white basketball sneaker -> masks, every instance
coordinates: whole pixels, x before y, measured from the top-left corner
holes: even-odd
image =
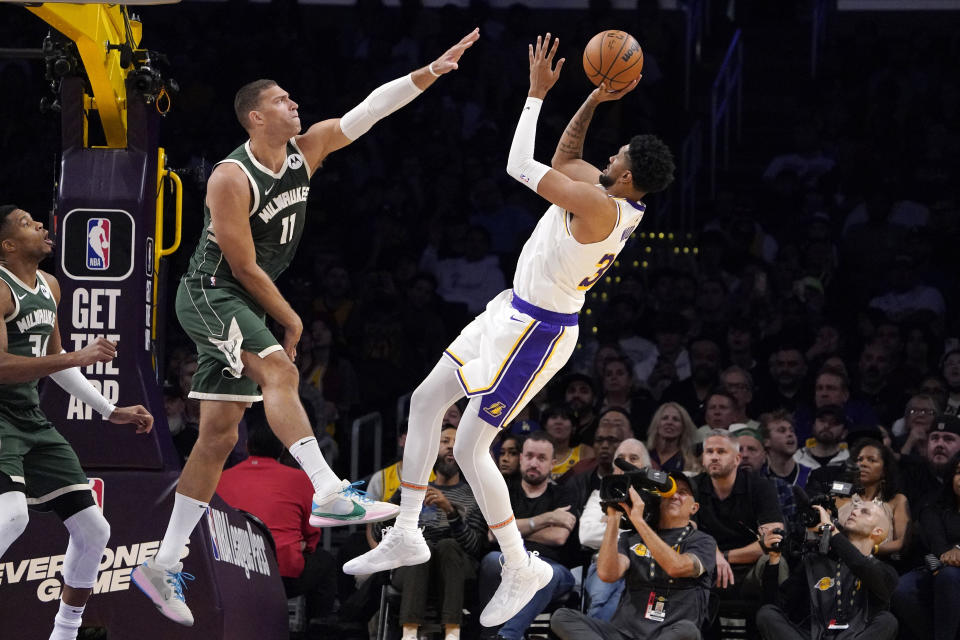
[[[185,580],[194,580],[194,576],[182,571],[183,563],[178,563],[169,569],[164,569],[154,566],[154,559],[150,558],[133,571],[131,578],[135,585],[149,597],[164,616],[184,626],[193,626],[194,620],[192,613],[185,603],[183,592],[185,585]]]
[[[394,527],[387,527],[380,543],[377,547],[356,558],[344,564],[343,571],[350,575],[367,575],[382,571],[386,571],[402,566],[411,566],[421,564],[428,561],[431,557],[431,553],[420,529],[411,530]]]
[[[535,593],[549,584],[553,577],[553,569],[550,564],[539,558],[537,552],[528,552],[527,562],[514,567],[506,564],[502,564],[501,582],[491,600],[482,611],[479,619],[482,626],[493,627],[503,624],[515,616],[531,600]]]
[[[343,480],[339,491],[323,496],[314,493],[311,515],[309,519],[310,525],[316,527],[325,527],[351,524],[377,522],[394,518],[399,512],[400,506],[384,502],[376,501],[368,497],[365,493],[357,488],[360,482],[351,484],[347,480]]]

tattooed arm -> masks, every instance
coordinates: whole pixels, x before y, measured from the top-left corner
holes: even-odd
[[[582,159],[585,135],[599,101],[595,97],[594,93],[591,93],[567,125],[558,143],[551,162],[551,166],[575,181],[586,182],[590,184],[597,184],[600,173],[599,169]]]
[[[583,149],[586,132],[598,103],[620,99],[634,89],[639,81],[639,77],[620,91],[608,91],[603,84],[592,91],[568,124],[559,141],[551,162],[551,166],[575,181],[587,182],[592,185],[598,183],[600,169],[583,160]]]

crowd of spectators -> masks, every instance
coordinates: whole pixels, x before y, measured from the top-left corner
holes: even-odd
[[[955,640],[960,629],[960,465],[960,283],[959,183],[960,82],[949,66],[960,51],[960,38],[932,30],[887,34],[872,26],[835,37],[818,81],[793,99],[776,151],[756,170],[730,174],[714,200],[697,211],[697,228],[677,229],[654,212],[587,302],[577,351],[566,369],[499,437],[492,453],[510,484],[513,507],[528,545],[554,566],[554,579],[517,618],[491,633],[518,639],[537,614],[564,606],[557,634],[581,622],[568,608],[580,609],[631,638],[645,632],[616,614],[622,602],[644,620],[669,620],[678,609],[635,600],[674,579],[710,592],[711,615],[695,622],[716,637],[721,612],[740,614],[753,634],[827,613],[788,611],[791,600],[772,596],[782,582],[787,594],[803,561],[771,557],[769,542],[796,534],[809,496],[829,492],[834,480],[855,479],[854,494],[838,501],[838,519],[866,522],[835,550],[852,568],[820,591],[861,609],[863,627],[877,620],[878,638],[898,626],[902,638]],[[611,19],[643,41],[648,65],[637,94],[594,121],[585,155],[601,158],[629,134],[677,130],[675,81],[661,71],[679,66],[678,27],[646,4],[635,12],[550,13],[549,19],[526,7],[423,10],[408,2],[386,21],[377,3],[365,3],[314,21],[317,9],[290,3],[269,4],[271,29],[261,29],[267,10],[249,4],[222,29],[223,9],[214,3],[183,4],[190,21],[144,6],[150,48],[165,49],[183,89],[165,126],[168,152],[180,166],[202,170],[243,141],[228,104],[234,88],[256,76],[274,77],[296,97],[305,123],[345,112],[373,87],[415,67],[450,39],[479,23],[483,37],[459,72],[343,152],[314,178],[308,228],[300,252],[279,286],[305,319],[298,351],[302,398],[329,462],[343,470],[350,419],[377,410],[402,441],[402,424],[392,424],[397,400],[412,389],[460,327],[509,281],[517,253],[545,204],[509,182],[503,170],[516,110],[526,90],[526,46],[532,30],[548,28],[568,43],[584,42]],[[450,440],[430,482],[436,494],[422,517],[438,562],[393,573],[392,583],[403,590],[398,630],[413,638],[435,596],[447,637],[459,637],[462,606],[476,613],[497,584],[499,559],[450,455]],[[640,553],[636,540],[602,551],[611,518],[598,499],[601,478],[615,473],[614,457],[689,478],[678,500],[662,505],[669,522],[693,521],[704,537],[656,532],[690,552],[673,557],[643,538],[651,554]],[[0,103],[0,142],[21,159],[5,170],[1,189],[23,203],[51,191],[53,159],[53,130],[22,100]],[[183,458],[196,438],[198,407],[184,396],[197,361],[179,343],[171,315],[165,393],[168,424]],[[359,593],[376,602],[380,593],[297,581],[296,572],[331,559],[310,553],[317,541],[308,534],[285,548],[289,593],[318,589],[366,622],[371,607],[354,605]],[[543,114],[541,157],[589,87],[570,64]],[[0,61],[2,91],[32,93],[39,71],[22,62]],[[372,474],[370,492],[383,500],[395,495],[402,469],[394,464]],[[202,185],[187,192],[185,238],[197,237]],[[267,442],[247,464],[248,471],[275,467]],[[879,587],[862,600],[850,591],[860,572]],[[189,252],[181,251],[168,272],[181,273]],[[444,421],[454,428],[461,410],[453,406]],[[208,36],[188,49],[190,32]],[[617,566],[617,553],[641,563]],[[650,585],[637,578],[650,568]]]

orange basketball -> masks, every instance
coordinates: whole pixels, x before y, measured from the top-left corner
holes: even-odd
[[[637,40],[627,33],[619,30],[608,30],[596,34],[585,47],[583,55],[583,65],[587,76],[592,83],[598,86],[605,81],[607,89],[615,91],[623,89],[641,74],[643,63],[643,53]]]

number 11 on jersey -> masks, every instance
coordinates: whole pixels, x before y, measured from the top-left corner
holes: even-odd
[[[295,227],[296,213],[291,215],[283,217],[281,220],[282,227],[281,232],[280,244],[287,244],[293,237]]]
[[[578,290],[587,290],[595,284],[613,264],[615,258],[615,254],[609,253],[604,255],[596,265],[598,268],[594,275],[585,278],[578,284]]]

